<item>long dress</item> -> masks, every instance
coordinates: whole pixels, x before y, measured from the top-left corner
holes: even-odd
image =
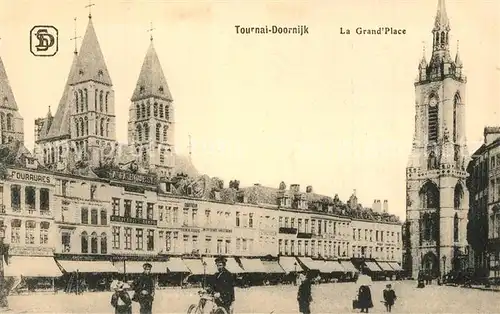
[[[359,308],[364,309],[373,308],[373,304],[371,295],[371,291],[369,287],[362,285],[364,286],[360,286],[358,294],[358,304]]]

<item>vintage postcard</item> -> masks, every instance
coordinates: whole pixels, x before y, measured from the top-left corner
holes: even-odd
[[[195,1],[145,0],[0,0],[0,313],[188,313],[192,314],[397,312],[404,313],[499,313],[500,269],[500,1],[478,0]]]

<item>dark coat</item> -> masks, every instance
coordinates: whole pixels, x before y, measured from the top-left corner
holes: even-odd
[[[386,304],[389,305],[394,305],[394,302],[396,299],[397,298],[394,290],[390,289],[384,289],[383,293],[383,297]]]
[[[299,287],[297,295],[297,300],[301,303],[309,303],[312,301],[311,286],[311,280],[309,279],[304,279],[306,280],[302,281]]]
[[[140,303],[150,303],[153,301],[155,292],[155,285],[154,280],[151,274],[147,274],[143,273],[135,280],[133,285],[135,294],[133,300]],[[147,291],[147,294],[142,294],[143,290]]]
[[[132,301],[129,295],[126,291],[116,291],[112,296],[111,300],[111,304],[115,309],[115,314],[132,314],[132,305],[131,307]]]
[[[364,309],[373,307],[373,305],[370,288],[367,286],[362,286],[359,288],[358,295],[358,302],[359,308]]]
[[[225,269],[224,270],[213,275],[210,281],[210,285],[212,290],[220,294],[220,303],[224,306],[228,306],[235,301],[235,294],[233,276],[230,272]]]

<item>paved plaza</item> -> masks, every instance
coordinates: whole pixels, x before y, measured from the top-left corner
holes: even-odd
[[[395,290],[399,298],[396,303],[393,313],[500,313],[500,294],[495,292],[453,287],[432,285],[422,289],[416,289],[416,283],[411,281],[394,283]],[[9,300],[11,309],[16,313],[113,313],[110,303],[111,292],[87,293],[79,296],[63,294],[51,295],[11,296]],[[236,290],[235,313],[297,313],[296,286],[273,286],[271,287],[255,287]],[[353,313],[351,306],[352,300],[357,288],[354,283],[338,283],[317,285],[313,286],[313,296],[312,313]],[[197,302],[197,289],[173,289],[158,290],[152,313],[185,313],[190,304]],[[375,306],[370,312],[376,313],[385,311],[382,301],[382,290],[387,282],[374,282],[372,286],[373,301]],[[137,303],[134,303],[133,313],[138,313]]]

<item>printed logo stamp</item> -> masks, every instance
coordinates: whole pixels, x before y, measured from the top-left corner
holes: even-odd
[[[30,43],[31,53],[35,56],[46,57],[50,57],[55,55],[58,51],[58,30],[54,26],[46,25],[37,25],[32,28],[30,32]]]

